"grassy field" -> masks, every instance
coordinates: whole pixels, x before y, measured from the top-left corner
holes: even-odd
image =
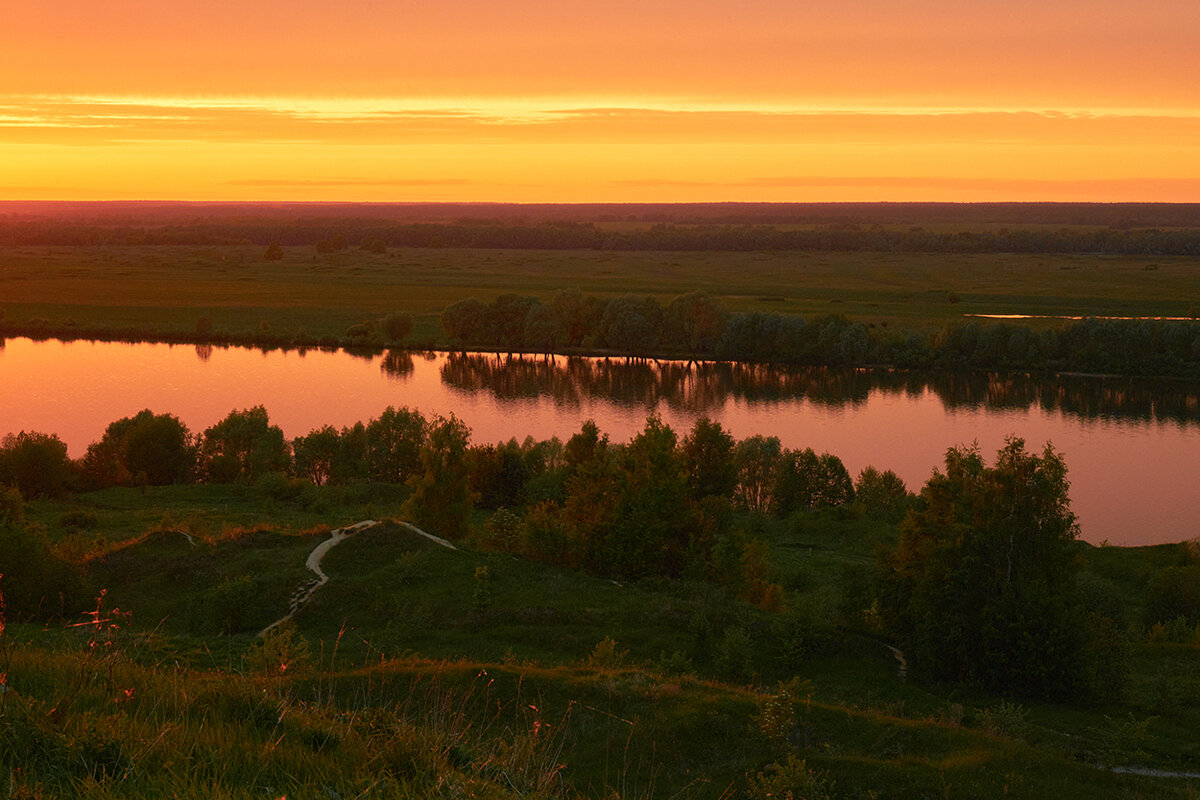
[[[286,611],[288,596],[309,577],[303,561],[330,528],[363,515],[386,516],[400,498],[364,488],[360,497],[325,497],[326,509],[268,502],[249,486],[112,489],[28,506],[29,518],[61,546],[78,547],[63,515],[83,510],[96,516],[88,565],[94,591],[105,589],[100,626],[10,625],[0,636],[0,668],[10,689],[0,700],[0,765],[14,765],[15,796],[178,797],[562,797],[765,798],[770,793],[753,778],[791,778],[796,797],[1195,797],[1200,781],[1114,773],[1113,765],[1200,771],[1200,646],[1133,644],[1129,696],[1098,704],[1066,705],[1003,698],[971,687],[936,685],[901,675],[893,653],[853,618],[879,546],[896,535],[893,525],[827,512],[806,513],[785,521],[746,517],[738,523],[768,543],[774,579],[785,588],[785,611],[764,612],[709,584],[660,580],[627,585],[462,544],[450,551],[392,524],[359,533],[329,551],[322,567],[331,579],[295,617],[295,628],[267,643],[253,634]],[[1136,597],[1149,572],[1178,558],[1177,547],[1097,548],[1079,545],[1082,568],[1120,601]],[[769,706],[784,711],[783,734],[766,722]],[[477,568],[487,567],[490,592],[479,602]]]
[[[377,255],[356,249],[318,255],[312,247],[285,248],[283,261],[263,261],[263,248],[249,245],[216,247],[11,247],[0,250],[0,306],[10,324],[22,325],[37,317],[58,324],[71,319],[83,327],[194,332],[198,318],[209,318],[218,332],[235,334],[260,330],[341,336],[349,325],[396,311],[409,311],[415,319],[414,340],[433,345],[443,339],[438,316],[444,307],[471,296],[487,302],[506,292],[534,295],[548,302],[559,289],[574,288],[606,297],[631,292],[667,300],[694,289],[709,292],[731,311],[759,310],[813,316],[841,314],[870,325],[929,331],[969,314],[1181,316],[1200,306],[1200,262],[1193,258],[1079,255],[802,253],[780,252],[719,253],[402,249]]]

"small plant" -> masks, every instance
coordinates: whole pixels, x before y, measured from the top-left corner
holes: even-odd
[[[484,526],[484,546],[489,549],[505,552],[516,552],[520,550],[522,521],[520,517],[503,507],[498,509],[489,517]]]
[[[731,626],[725,630],[717,644],[714,663],[718,676],[724,680],[739,683],[747,683],[754,678],[753,655],[753,643],[745,629],[737,626]]]
[[[307,641],[298,631],[294,622],[288,619],[268,631],[249,653],[247,657],[247,664],[253,672],[270,677],[279,677],[302,674],[311,667],[309,646]]]
[[[617,650],[617,642],[611,637],[606,637],[597,644],[589,655],[584,661],[584,666],[591,669],[600,670],[610,670],[619,669],[625,662],[629,652]]]
[[[989,733],[997,736],[1016,737],[1020,735],[1025,728],[1028,711],[1021,705],[1007,701],[1002,701],[999,705],[980,711],[979,716],[983,729]]]
[[[474,572],[474,587],[472,609],[477,616],[482,616],[486,614],[490,607],[492,599],[492,592],[490,574],[487,566],[477,566]]]
[[[1105,717],[1106,723],[1103,728],[1094,729],[1098,739],[1098,749],[1096,755],[1101,766],[1111,768],[1123,762],[1141,760],[1147,756],[1144,747],[1149,737],[1149,725],[1155,718],[1137,719],[1131,712],[1126,719]]]
[[[794,678],[779,685],[776,691],[761,698],[758,712],[754,719],[754,724],[767,740],[778,746],[785,746],[793,742],[796,732],[801,729],[799,707],[803,702],[806,716],[813,690],[811,681]]]
[[[772,765],[753,776],[748,776],[747,796],[753,800],[830,800],[833,796],[834,785],[823,772],[815,772],[807,766],[806,761],[798,758],[793,754],[789,754],[785,763]]]

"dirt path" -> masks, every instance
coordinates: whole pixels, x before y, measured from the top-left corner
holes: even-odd
[[[318,589],[329,581],[329,577],[321,568],[322,560],[332,548],[352,535],[381,524],[375,520],[366,520],[331,531],[330,537],[317,545],[310,553],[304,565],[316,576],[300,586],[293,594],[290,600],[288,613],[265,628],[256,635],[261,638],[276,627],[294,616],[312,597]],[[395,523],[446,548],[453,550],[457,549],[453,544],[446,540],[428,533],[407,522]]]
[[[1110,771],[1123,774],[1131,774],[1154,777],[1177,778],[1182,778],[1193,779],[1200,778],[1200,772],[1189,772],[1173,771],[1150,768],[1128,766],[1130,767],[1113,767]]]
[[[907,670],[907,661],[903,652],[895,646],[883,645],[890,651],[898,663],[898,677],[902,680],[906,680]]]

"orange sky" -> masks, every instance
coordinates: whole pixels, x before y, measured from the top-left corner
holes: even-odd
[[[826,200],[1200,200],[1200,4],[1196,0],[1082,1],[796,0],[613,0],[601,5],[524,0],[417,3],[392,0],[108,0],[11,3],[0,27],[0,199],[200,199],[577,201]]]

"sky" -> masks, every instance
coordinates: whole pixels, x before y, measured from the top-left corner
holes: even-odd
[[[0,0],[0,199],[108,199],[579,202],[1009,200],[1200,202],[1200,4],[1193,0],[903,0],[611,0],[603,4],[539,0],[463,0],[435,3],[398,0],[53,0]]]

